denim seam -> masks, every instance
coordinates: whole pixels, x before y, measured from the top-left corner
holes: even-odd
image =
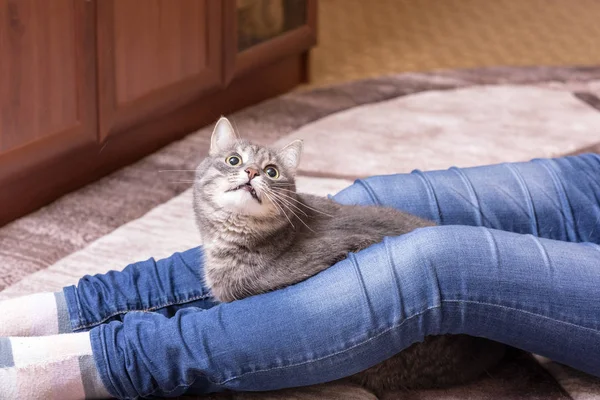
[[[62,292],[66,303],[72,332],[75,332],[78,328],[76,327],[81,324],[82,320],[81,307],[76,287],[74,286],[68,286],[63,288]],[[71,298],[70,298],[69,294],[71,294],[74,300],[76,310],[76,316],[77,320],[75,322],[71,317],[71,311],[70,302]]]
[[[298,363],[285,366],[274,367],[261,370],[251,371],[232,377],[220,382],[213,382],[218,385],[221,385],[246,375],[280,369],[299,366],[323,360],[346,352],[369,342],[381,336],[390,331],[400,327],[410,320],[432,310],[441,308],[440,304],[435,306],[429,307],[418,313],[411,315],[398,324],[396,324],[384,330],[370,338],[345,349],[339,351],[322,357]]]
[[[222,381],[214,381],[205,376],[210,383],[217,385],[221,385],[246,375],[262,372],[267,372],[273,370],[289,368],[307,364],[323,360],[348,351],[371,341],[386,333],[403,325],[404,323],[413,318],[421,315],[430,310],[441,308],[441,305],[430,307],[405,319],[399,324],[395,325],[364,341],[342,350],[322,357],[290,365],[270,368],[254,371],[247,372],[227,379]],[[181,387],[190,386],[200,377],[198,376],[188,383],[177,385],[173,389],[163,392],[166,393],[170,393]],[[140,397],[146,397],[156,392],[160,388],[156,387],[152,391],[137,397],[123,399],[130,399],[134,400]]]
[[[388,328],[374,336],[366,340],[347,348],[331,354],[322,357],[293,364],[247,372],[221,381],[213,381],[209,378],[205,376],[208,382],[218,385],[222,385],[226,383],[240,378],[247,375],[281,369],[291,368],[324,360],[331,357],[341,354],[367,343],[381,336],[390,331],[398,328],[410,320],[432,310],[442,308],[441,304],[439,305],[430,307],[405,319],[400,323]],[[442,300],[441,303],[469,303],[478,304],[507,309],[540,317],[556,322],[565,324],[591,331],[595,333],[600,333],[600,331],[572,323],[551,318],[543,315],[502,305],[477,301],[461,300]],[[178,385],[163,393],[170,393],[181,387],[190,386],[200,377],[198,376],[188,383]],[[157,387],[149,392],[140,396],[126,399],[136,399],[140,397],[145,397],[151,395],[160,389]]]
[[[141,309],[135,308],[136,309],[130,308],[126,309],[115,312],[105,317],[98,321],[91,323],[83,325],[79,325],[74,328],[74,330],[84,329],[102,324],[102,323],[111,318],[118,315],[123,314],[134,311],[144,312],[153,311],[162,308],[174,305],[182,304],[211,297],[210,295],[202,294],[204,295],[195,296],[182,301],[177,301],[169,302],[159,305]],[[78,304],[80,317],[80,321],[84,319],[81,315],[81,309]]]
[[[323,360],[330,357],[340,354],[369,342],[370,341],[375,339],[391,330],[398,328],[411,319],[433,309],[441,308],[441,305],[428,308],[403,320],[400,324],[395,325],[364,341],[341,351],[319,358],[299,363],[283,366],[248,372],[227,379],[221,382],[212,382],[219,385],[220,385],[239,378],[246,375],[280,369],[288,368]],[[555,319],[539,314],[506,306],[495,304],[475,301],[455,300],[442,300],[441,303],[460,303],[458,302],[481,304],[496,307],[504,308],[540,317],[551,320],[555,322],[567,324],[573,326],[594,332],[595,333],[600,333],[600,331],[565,321]]]
[[[100,368],[97,368],[104,385],[108,383],[112,386],[110,387],[106,387],[107,391],[111,392],[111,388],[113,393],[117,393],[116,387],[113,381],[112,376],[108,371],[109,361],[108,355],[106,349],[106,347],[99,337],[95,339],[100,341],[100,347],[102,351],[102,357],[104,361],[105,368],[104,369],[105,374],[101,374]],[[104,335],[103,334],[101,325],[98,329],[98,336]],[[90,340],[95,343],[94,337],[92,333],[90,333]],[[105,382],[106,379],[109,382]],[[93,342],[92,345],[93,348]]]
[[[472,300],[460,300],[443,300],[442,303],[463,303],[478,304],[488,306],[501,308],[510,310],[543,318],[551,321],[568,325],[578,328],[590,331],[594,333],[600,333],[600,330],[588,327],[574,323],[549,317],[542,314],[503,305]]]
[[[73,331],[83,328],[79,328],[84,320],[83,317],[82,308],[79,296],[79,295],[76,289],[74,291],[76,302],[78,317],[77,325],[73,328]]]

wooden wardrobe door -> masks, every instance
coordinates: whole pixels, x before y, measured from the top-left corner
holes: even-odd
[[[43,176],[45,165],[55,159],[97,141],[95,53],[95,4],[84,0],[0,0],[0,226],[3,214],[8,214],[10,209],[20,208],[44,193],[50,183]]]
[[[102,139],[155,117],[163,115],[176,108],[191,102],[212,89],[220,87],[222,83],[221,36],[222,4],[219,0],[113,0],[98,1],[98,54],[100,99],[100,134]]]

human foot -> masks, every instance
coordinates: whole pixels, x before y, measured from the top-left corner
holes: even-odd
[[[7,300],[0,302],[0,337],[17,336],[36,336],[51,335],[61,333],[68,333],[72,332],[67,308],[64,296],[62,292],[55,293],[39,293]]]
[[[93,359],[89,332],[68,334],[37,337],[20,337],[0,338],[0,400],[28,399],[59,400],[73,400],[111,398],[102,383]]]

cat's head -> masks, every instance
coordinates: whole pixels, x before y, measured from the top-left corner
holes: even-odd
[[[239,138],[227,118],[221,117],[217,123],[212,134],[209,155],[198,167],[195,185],[196,208],[206,207],[243,215],[258,217],[273,217],[281,214],[294,202],[295,194],[295,176],[303,146],[301,140],[296,140],[278,150],[256,145]]]

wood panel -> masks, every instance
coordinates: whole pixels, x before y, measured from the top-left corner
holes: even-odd
[[[144,0],[143,8],[137,0],[0,0],[0,225],[42,206],[62,195],[144,156],[225,114],[289,90],[306,78],[306,52],[306,40],[296,41],[295,51],[281,47],[281,43],[271,48],[283,54],[266,54],[263,63],[256,61],[253,68],[230,78],[225,86],[223,59],[240,61],[235,41],[223,43],[223,35],[235,21],[229,13],[230,0]],[[255,48],[268,49],[267,42]],[[243,52],[253,57],[259,53]]]
[[[212,123],[220,116],[288,91],[300,83],[304,75],[305,59],[304,55],[294,55],[274,63],[234,81],[230,86],[209,96],[202,97],[187,105],[171,112],[145,121],[135,128],[114,136],[100,147],[97,143],[91,143],[76,151],[48,160],[23,176],[14,174],[4,180],[0,179],[0,226],[19,216],[35,210],[62,195],[157,150],[172,141],[180,138],[204,125]]]
[[[28,169],[96,140],[96,101],[94,21],[94,4],[83,0],[0,0],[0,188],[4,179],[15,176],[25,176]]]
[[[222,85],[222,25],[222,2],[213,0],[144,0],[142,7],[139,0],[103,0],[98,2],[98,56],[100,91],[100,131],[102,139],[134,126],[154,115],[165,114]]]

